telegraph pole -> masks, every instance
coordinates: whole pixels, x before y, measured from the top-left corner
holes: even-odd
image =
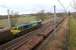
[[[54,4],[54,30],[56,26],[56,6]]]
[[[8,24],[9,28],[11,28],[11,24],[9,12],[9,8],[7,11],[8,15]]]
[[[56,17],[57,17],[56,14],[56,6],[54,4],[54,12],[53,23],[54,23],[53,25],[54,33],[53,31],[54,34],[54,38],[56,35],[56,20],[57,22]],[[54,39],[56,39],[55,37]]]

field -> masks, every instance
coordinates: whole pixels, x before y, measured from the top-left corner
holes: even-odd
[[[29,16],[25,17],[17,17],[15,23],[16,21],[16,25],[17,24],[27,23],[31,21],[36,20],[36,17],[32,16],[33,17],[27,17]],[[8,19],[0,19],[0,26],[3,27],[7,27],[8,25]]]
[[[32,21],[38,20],[36,16],[20,16],[22,17],[18,17],[14,20],[16,20],[15,23],[19,25],[20,24],[28,23]],[[0,27],[8,27],[8,19],[0,19]],[[48,17],[45,18],[48,19]]]
[[[70,34],[69,39],[69,49],[72,50],[76,50],[76,19],[75,18],[71,16],[69,22],[69,36]]]

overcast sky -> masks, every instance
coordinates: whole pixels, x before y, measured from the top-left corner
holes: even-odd
[[[56,5],[56,10],[57,12],[64,12],[64,8],[59,3],[57,0],[0,0],[0,14],[6,14],[6,10],[7,10],[7,8],[11,9],[11,10],[18,11],[19,13],[34,13],[40,11],[40,10],[45,10],[47,12],[48,10],[49,12],[53,12],[53,6]],[[63,5],[69,11],[70,10],[70,11],[76,11],[71,7],[73,5],[72,3],[73,3],[73,0],[60,0]],[[6,7],[8,7],[6,8]]]

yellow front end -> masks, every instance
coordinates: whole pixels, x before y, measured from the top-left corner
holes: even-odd
[[[9,31],[11,31],[13,35],[15,35],[20,32],[22,31],[14,28],[16,27],[14,27]]]

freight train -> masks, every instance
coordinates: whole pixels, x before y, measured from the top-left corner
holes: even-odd
[[[0,35],[1,33],[0,38],[0,44],[7,42],[15,38],[25,34],[40,27],[42,25],[42,21],[33,21],[28,24],[24,24],[18,25],[14,27],[13,27],[8,31],[2,33],[1,31]],[[6,41],[6,39],[7,39],[7,40]]]

